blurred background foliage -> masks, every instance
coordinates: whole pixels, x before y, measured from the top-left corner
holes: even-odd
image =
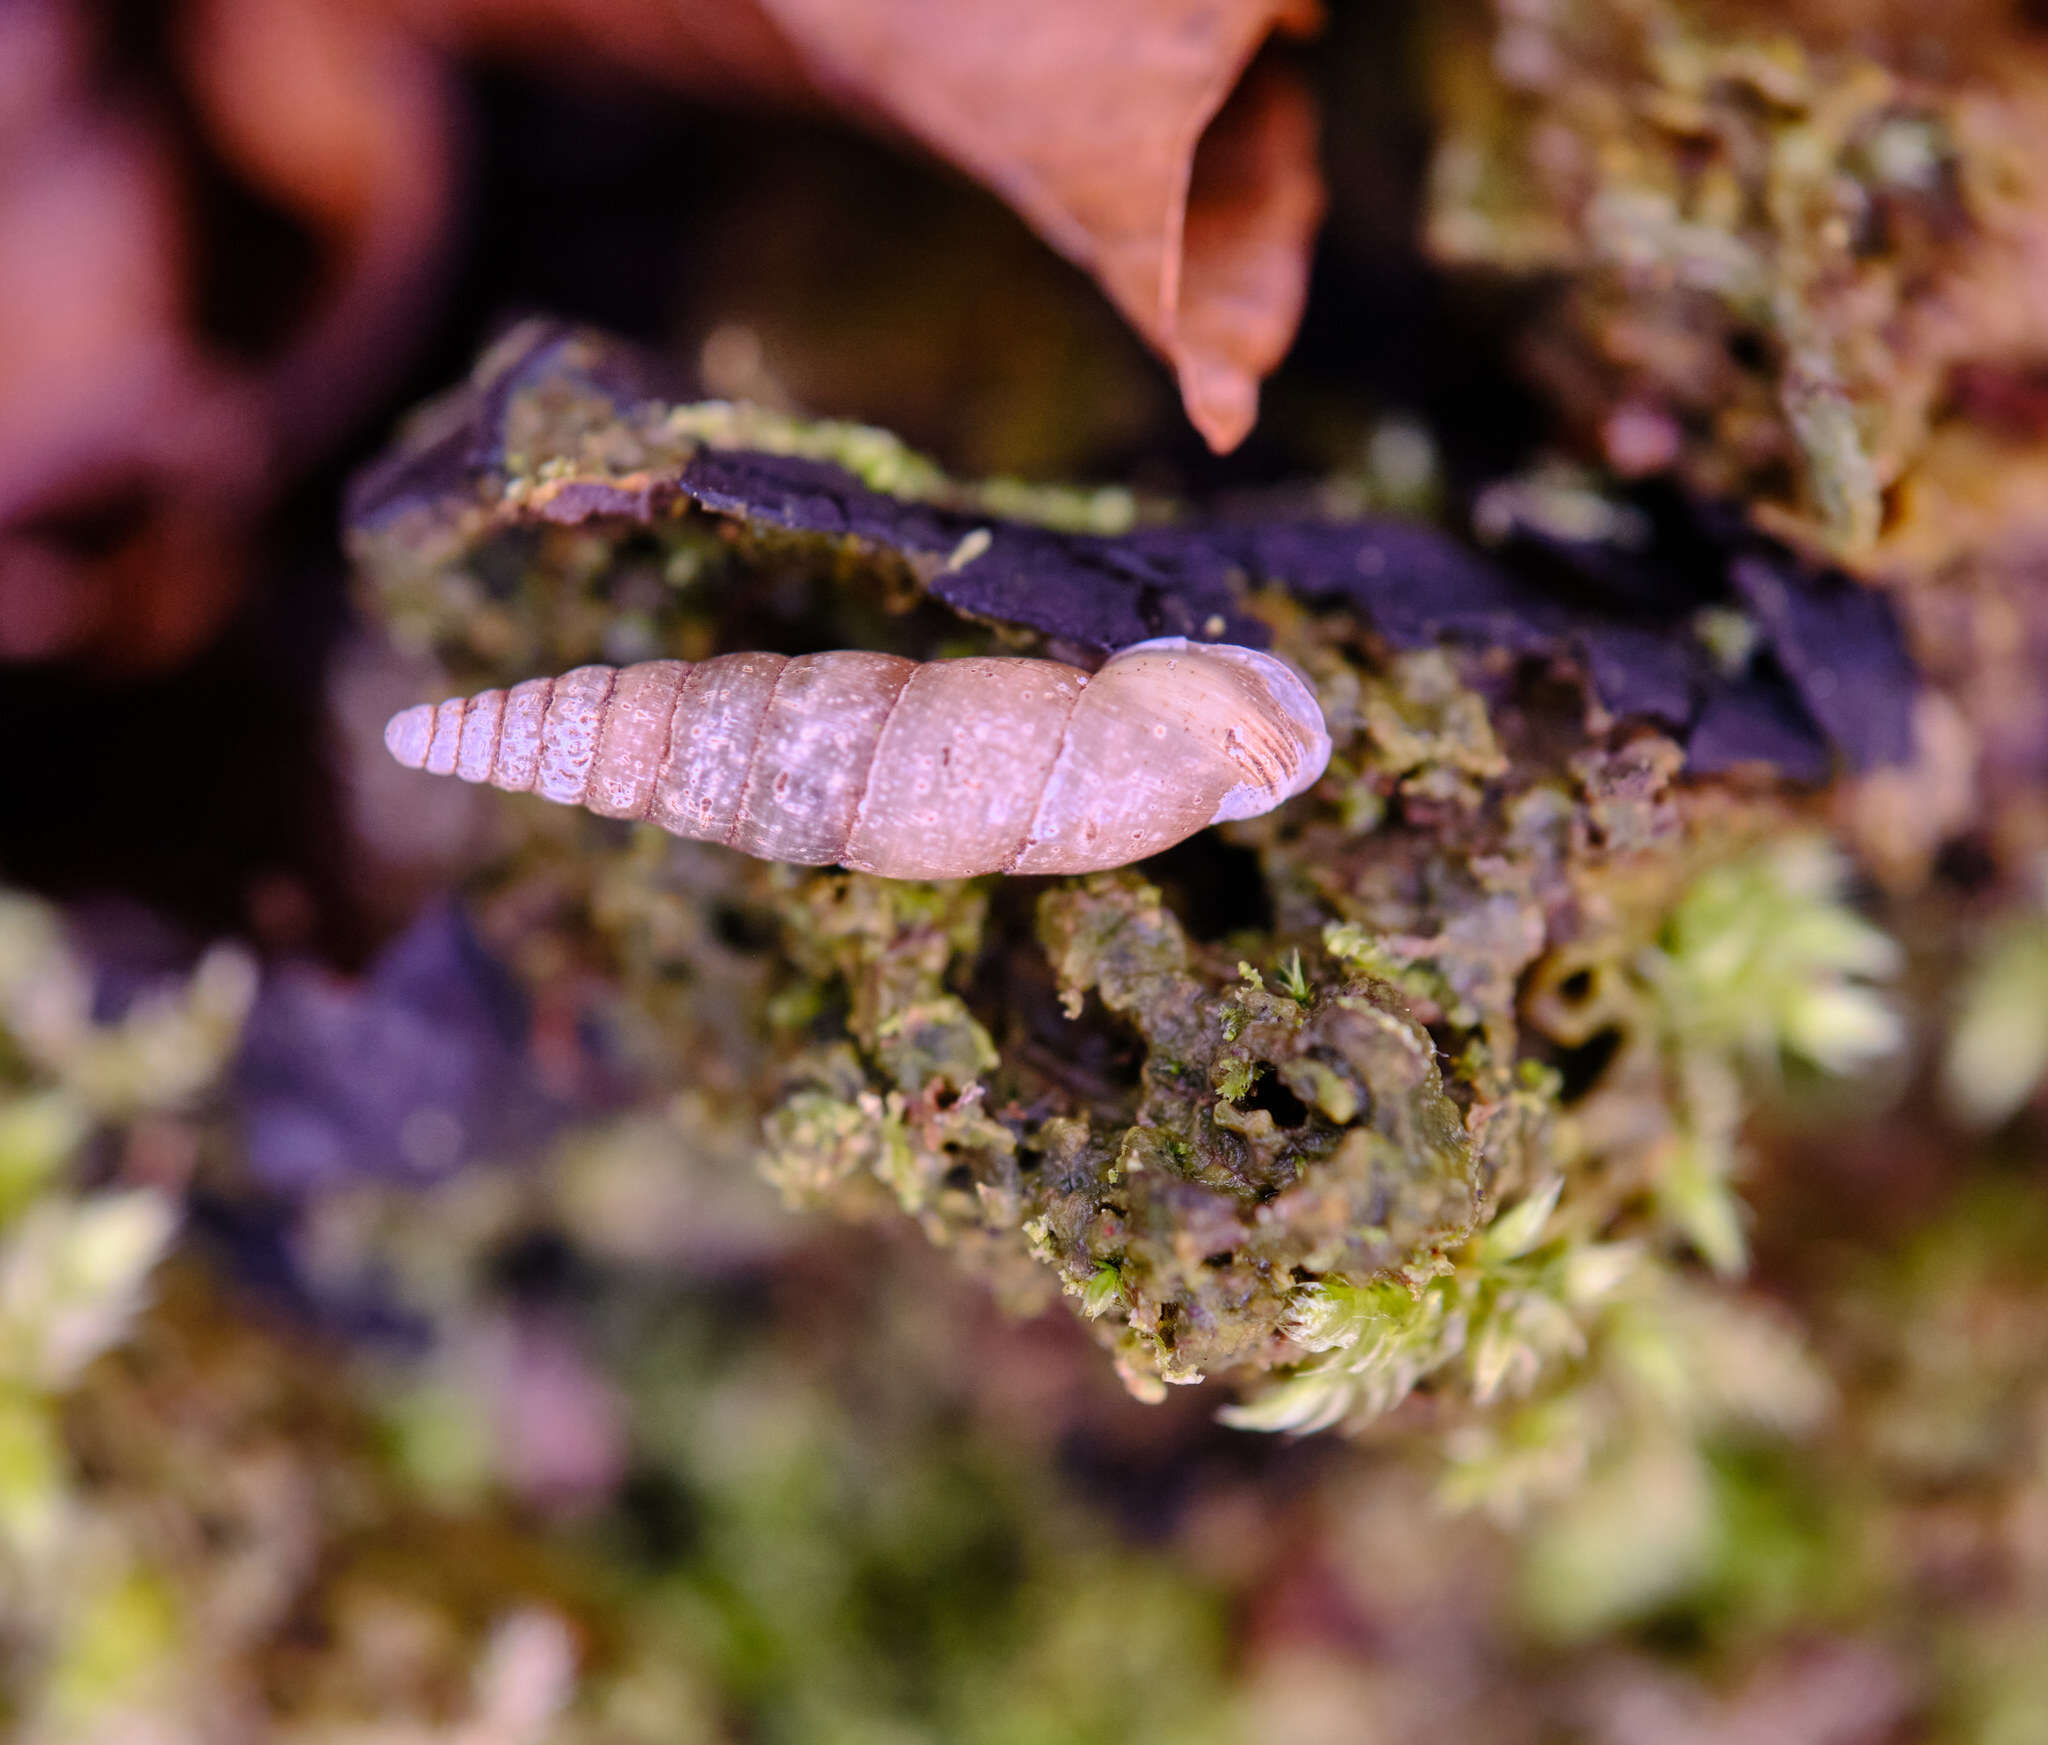
[[[1128,105],[1196,182],[1187,260],[1263,262],[1249,338],[1131,289],[1178,247],[1172,205],[1102,206],[1067,233],[1009,177],[1030,162],[1079,202],[1108,147],[1052,104],[1027,129],[961,131],[927,102],[972,66],[877,84],[893,7],[646,8],[620,0],[122,8],[20,0],[1,27],[0,389],[0,1055],[0,1725],[24,1741],[1317,1741],[2028,1742],[2048,1735],[2048,685],[2048,391],[2048,41],[2036,6],[1835,0],[1332,6],[1311,51],[1302,7],[1216,8],[1211,78],[1245,158],[1210,151],[1187,89]],[[789,868],[395,770],[377,744],[390,709],[579,662],[768,647],[1075,651],[949,611],[916,558],[733,510],[539,527],[475,508],[338,530],[346,478],[443,430],[466,372],[487,392],[533,310],[601,323],[668,361],[658,418],[520,379],[491,488],[756,452],[836,463],[889,501],[1107,540],[1217,518],[1405,517],[1568,607],[1627,605],[1630,660],[1712,675],[1730,702],[1716,760],[1547,641],[1404,641],[1362,608],[1261,574],[1242,602],[1318,686],[1337,752],[1314,794],[1120,875],[927,888]],[[1829,697],[1874,695],[1859,643],[1821,649],[1784,629],[1819,569],[1896,624],[1914,665],[1898,756],[1854,756]],[[1803,780],[1768,712],[1790,707],[1837,767]],[[1130,65],[1147,68],[1182,7],[1135,9]],[[1210,439],[1266,372],[1258,428],[1227,456]]]

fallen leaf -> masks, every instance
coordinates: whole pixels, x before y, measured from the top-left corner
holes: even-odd
[[[135,77],[107,78],[113,47],[82,0],[22,0],[0,9],[0,660],[85,659],[111,670],[168,666],[215,632],[241,593],[254,527],[279,492],[363,419],[424,337],[453,253],[459,160],[452,50],[514,47],[558,73],[582,51],[707,97],[839,109],[920,143],[991,187],[1100,284],[1124,317],[1174,366],[1191,419],[1218,449],[1241,441],[1256,416],[1258,385],[1293,338],[1322,202],[1311,100],[1285,68],[1249,65],[1268,37],[1315,27],[1313,0],[1150,0],[1138,8],[1059,0],[1021,12],[989,0],[373,0],[189,0],[162,13],[160,50]],[[246,255],[221,241],[219,214],[254,208],[277,233]]]
[[[887,118],[1001,194],[1048,242],[1090,273],[1140,333],[1176,366],[1189,416],[1212,447],[1224,451],[1244,439],[1256,416],[1257,386],[1290,342],[1305,299],[1308,253],[1323,206],[1310,101],[1297,82],[1269,67],[1225,109],[1255,52],[1274,31],[1303,34],[1316,26],[1318,10],[1297,0],[1154,0],[1142,9],[1076,0],[1019,10],[1005,0],[762,0],[827,90]]]
[[[1312,100],[1299,81],[1272,67],[1256,68],[1204,135],[1197,150],[1186,218],[1179,336],[1170,347],[1190,418],[1218,451],[1233,447],[1255,424],[1259,384],[1286,354],[1306,302],[1311,244],[1324,212],[1324,192],[1317,168],[1317,120]]]
[[[1287,351],[1305,303],[1310,253],[1324,205],[1313,100],[1289,68],[1251,63],[1270,36],[1311,34],[1321,20],[1315,0],[1149,0],[1143,5],[1047,0],[1023,10],[1005,0],[704,0],[695,5],[587,0],[403,0],[414,18],[449,41],[599,53],[711,96],[825,100],[872,124],[906,134],[999,194],[1053,247],[1091,275],[1135,329],[1174,367],[1190,420],[1218,452],[1238,445],[1255,423],[1259,383]]]

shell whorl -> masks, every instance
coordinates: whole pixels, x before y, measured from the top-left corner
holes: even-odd
[[[1287,663],[1259,651],[1169,638],[1125,648],[1093,675],[1053,661],[993,657],[921,663],[855,650],[798,657],[738,653],[703,662],[653,661],[619,669],[597,666],[401,712],[386,725],[386,746],[401,764],[657,824],[678,835],[717,841],[760,857],[916,878],[1103,870],[1151,855],[1209,824],[1266,812],[1316,781],[1329,759],[1329,739],[1311,690]]]

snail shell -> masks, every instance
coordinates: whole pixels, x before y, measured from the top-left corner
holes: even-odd
[[[1311,690],[1286,662],[1257,650],[1167,638],[1125,648],[1093,675],[1052,660],[977,658],[920,663],[882,653],[734,654],[698,663],[662,660],[616,669],[599,665],[394,715],[385,743],[401,764],[656,824],[678,835],[723,843],[763,858],[927,880],[1004,873],[1068,874],[1112,868],[1152,855],[1212,823],[1258,815],[1307,788],[1326,768],[1331,744]]]

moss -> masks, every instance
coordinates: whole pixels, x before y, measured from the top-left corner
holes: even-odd
[[[1476,1165],[1460,1112],[1446,1095],[1432,1042],[1390,985],[1354,975],[1335,962],[1300,982],[1307,996],[1268,990],[1258,976],[1196,959],[1154,890],[1127,876],[1104,875],[1042,899],[1039,923],[1068,1011],[1079,1014],[1089,993],[1138,1030],[1147,1049],[1132,1126],[1067,1147],[1067,1167],[1043,1192],[1038,1243],[1073,1289],[1084,1291],[1098,1264],[1116,1265],[1127,1326],[1144,1360],[1168,1380],[1191,1380],[1218,1363],[1269,1362],[1284,1349],[1283,1317],[1297,1280],[1311,1273],[1369,1277],[1412,1260],[1469,1227],[1479,1206]],[[1256,1106],[1261,1085],[1283,1088],[1273,1107]]]
[[[1419,1392],[1523,1450],[1453,1463],[1466,1496],[1492,1507],[1624,1454],[1639,1392],[1615,1380],[1653,1303],[1673,1303],[1688,1247],[1731,1278],[1746,1259],[1739,1136],[1753,1099],[1794,1071],[1857,1071],[1897,1039],[1872,985],[1891,949],[1841,903],[1837,862],[1787,829],[1793,804],[1766,789],[1685,785],[1672,741],[1604,717],[1565,670],[1449,648],[1391,652],[1355,621],[1266,596],[1256,602],[1323,702],[1335,745],[1329,775],[1309,797],[1228,832],[1240,853],[1197,842],[1189,872],[929,886],[757,865],[694,844],[525,804],[487,885],[493,938],[544,989],[574,968],[639,1079],[660,1096],[687,1082],[713,1092],[722,1138],[761,1121],[760,1168],[787,1201],[873,1224],[901,1215],[1015,1309],[1065,1296],[1141,1398],[1224,1373],[1241,1396],[1231,1421],[1264,1428],[1363,1427]],[[749,523],[656,616],[672,650],[721,648],[763,592],[783,598],[805,638],[905,647],[908,626],[877,606],[906,581],[896,560],[848,544],[821,571],[819,542]],[[747,441],[845,462],[848,432],[712,408],[608,435],[564,389],[532,416],[581,477],[639,465],[651,441]],[[633,544],[576,560],[569,530],[543,531],[503,610],[584,659],[634,573]],[[438,637],[470,679],[523,676],[459,602],[443,596]],[[911,493],[939,487],[871,434],[856,442],[872,480]],[[1183,919],[1207,903],[1223,912],[1203,939]],[[389,602],[387,554],[365,547]]]
[[[1956,1011],[1943,1062],[1943,1087],[1949,1107],[1967,1124],[1986,1128],[2010,1118],[2032,1098],[2048,1071],[2048,917],[2037,907],[2005,916],[1978,941],[1956,996]]]
[[[844,877],[816,880],[799,911],[797,954],[844,989],[853,1040],[814,1053],[771,1119],[768,1171],[792,1198],[829,1197],[878,1180],[942,1242],[1001,1234],[1011,1255],[1034,1254],[1114,1343],[1131,1384],[1149,1392],[1161,1380],[1192,1381],[1217,1364],[1271,1361],[1298,1272],[1371,1274],[1469,1226],[1477,1207],[1474,1158],[1459,1111],[1445,1094],[1431,1042],[1389,989],[1335,967],[1320,984],[1291,958],[1288,992],[1268,991],[1258,973],[1193,950],[1156,889],[1129,875],[1104,875],[1046,893],[1037,926],[1068,1021],[1082,1021],[1093,998],[1143,1039],[1138,1088],[1119,1121],[1073,1106],[1022,1119],[1027,1104],[1046,1107],[1047,1087],[1009,1070],[959,998],[941,989],[950,956],[972,950],[983,904],[978,894]],[[1253,1101],[1262,1083],[1284,1096],[1283,1122]]]
[[[92,969],[69,945],[58,914],[30,898],[0,890],[0,1554],[10,1594],[1,1605],[0,1720],[27,1738],[76,1737],[156,1698],[183,1631],[146,1537],[90,1507],[63,1419],[94,1365],[132,1338],[179,1220],[173,1194],[137,1178],[83,1186],[81,1160],[95,1144],[107,1167],[128,1152],[174,1156],[196,1150],[196,1119],[226,1064],[254,990],[254,969],[242,952],[222,947],[204,958],[191,976],[147,990],[113,1021],[96,1013]]]
[[[1021,886],[909,884],[756,865],[595,820],[546,815],[498,876],[499,935],[516,962],[600,966],[633,1056],[659,1084],[683,1061],[764,1118],[763,1170],[788,1200],[868,1220],[895,1208],[1018,1308],[1067,1293],[1141,1395],[1220,1371],[1318,1375],[1317,1306],[1406,1293],[1428,1316],[1432,1278],[1470,1289],[1457,1261],[1503,1200],[1528,1199],[1597,1160],[1596,1186],[1566,1196],[1574,1227],[1591,1235],[1653,1203],[1727,1267],[1740,1261],[1739,1217],[1727,1188],[1744,1097],[1728,1066],[1742,1045],[1675,1042],[1675,1027],[1713,1025],[1705,983],[1653,985],[1658,933],[1694,873],[1775,816],[1769,804],[1719,805],[1703,829],[1674,785],[1676,750],[1654,734],[1590,738],[1565,693],[1478,688],[1471,663],[1440,651],[1383,660],[1336,624],[1294,620],[1286,632],[1327,698],[1339,748],[1324,800],[1239,829],[1258,848],[1276,927],[1194,943],[1162,888],[1130,873],[1051,883],[1028,912]],[[1542,1292],[1479,1289],[1512,1304],[1480,1343],[1478,1395],[1570,1357],[1583,1335],[1536,1325]],[[1747,1011],[1764,971],[1780,976],[1779,1005],[1821,1021],[1828,996],[1777,948],[1808,923],[1790,918],[1731,969],[1733,1002]],[[1625,1039],[1575,1119],[1558,1121],[1566,1080],[1544,1050],[1585,1046],[1605,1026]],[[1674,962],[1707,961],[1715,900],[1711,880],[1682,912]],[[706,901],[750,919],[738,951],[706,932]],[[1243,1421],[1304,1422],[1302,1414],[1250,1400]],[[1434,1336],[1462,1339],[1475,1323],[1466,1300]],[[1447,1344],[1415,1376],[1438,1373],[1454,1354]]]
[[[2016,16],[1987,7],[1954,21],[1936,60],[1912,30],[1846,29],[1823,7],[1792,17],[1763,6],[1575,0],[1537,13],[1496,6],[1490,28],[1463,12],[1438,31],[1437,82],[1446,131],[1435,165],[1429,239],[1445,260],[1561,277],[1562,292],[1535,348],[1537,367],[1590,448],[1625,475],[1679,469],[1695,488],[1744,501],[1758,518],[1862,565],[1883,563],[1887,495],[1910,478],[1954,408],[1950,385],[1957,370],[2025,368],[2043,341],[2027,265],[2043,213],[2041,53]]]

